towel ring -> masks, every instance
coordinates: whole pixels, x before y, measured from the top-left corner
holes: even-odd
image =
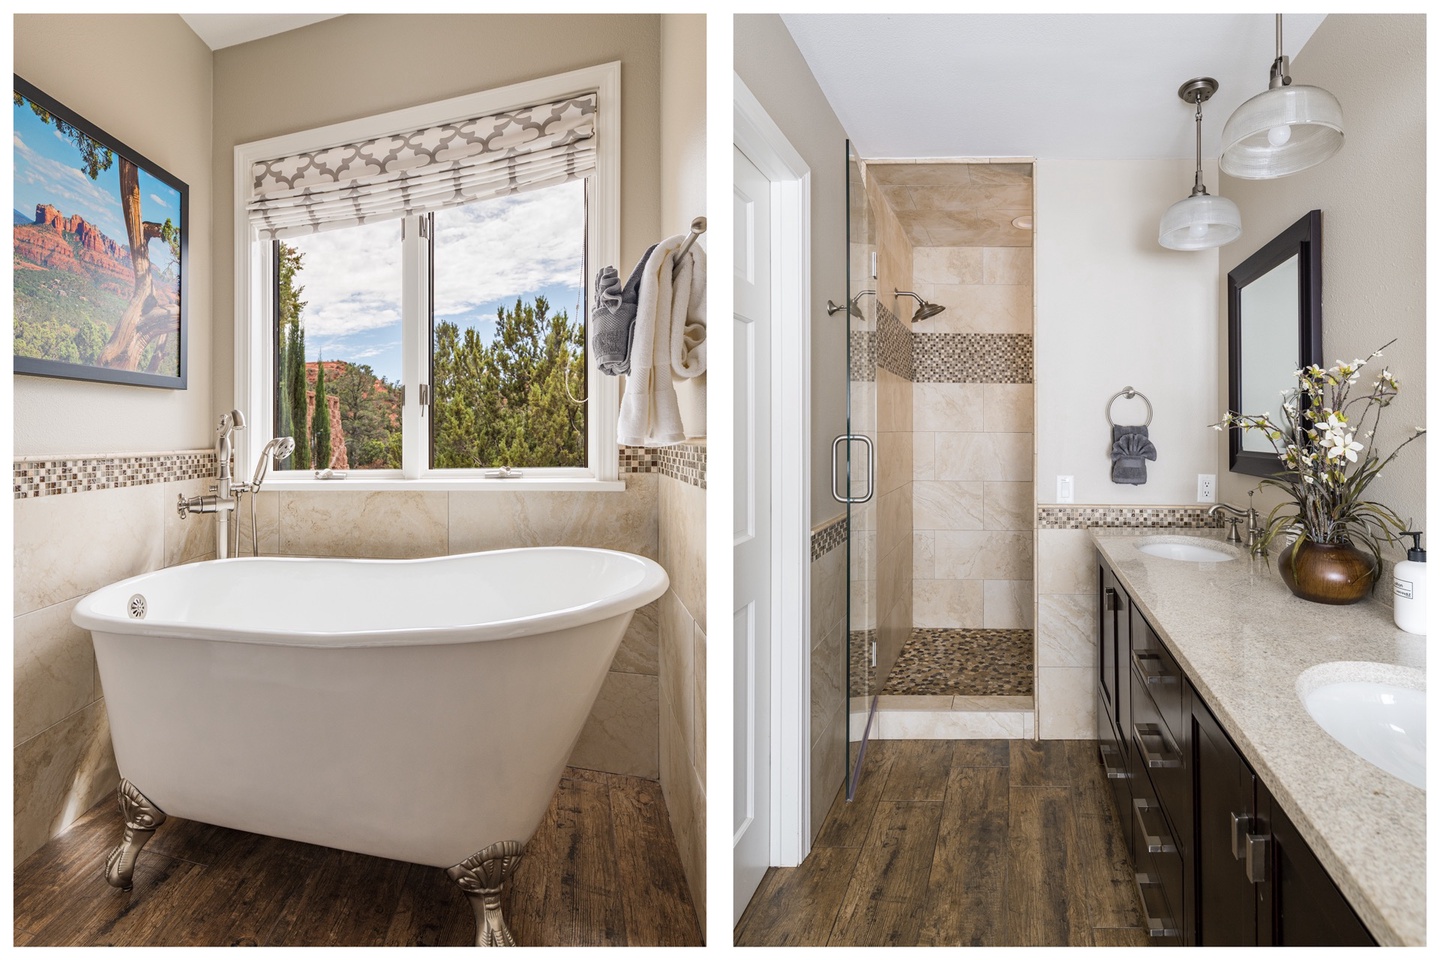
[[[1111,397],[1107,406],[1107,420],[1113,428],[1115,423],[1111,414],[1114,402],[1120,398],[1131,399],[1138,397],[1144,402],[1147,409],[1147,415],[1143,426],[1149,426],[1153,417],[1153,409],[1149,400],[1144,394],[1127,385],[1122,391],[1118,392]]]

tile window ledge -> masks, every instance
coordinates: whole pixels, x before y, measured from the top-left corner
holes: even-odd
[[[319,492],[324,491],[407,492],[623,492],[626,488],[625,479],[607,480],[579,477],[521,477],[510,479],[464,478],[429,478],[423,479],[347,477],[341,480],[319,480],[312,477],[300,478],[281,478],[272,473],[264,482],[261,492]]]

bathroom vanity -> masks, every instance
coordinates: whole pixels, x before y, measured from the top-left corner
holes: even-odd
[[[1425,942],[1425,792],[1347,749],[1317,725],[1301,698],[1316,676],[1389,671],[1423,690],[1424,640],[1395,629],[1387,608],[1372,600],[1349,607],[1321,606],[1292,597],[1272,566],[1202,531],[1122,530],[1092,530],[1098,552],[1097,721],[1100,761],[1114,794],[1135,868],[1145,922],[1153,942],[1178,945],[1419,945]],[[1211,559],[1173,559],[1178,554]]]

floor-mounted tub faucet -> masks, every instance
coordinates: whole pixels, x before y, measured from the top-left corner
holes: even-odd
[[[221,416],[217,428],[216,452],[217,466],[217,483],[211,487],[211,494],[188,498],[179,495],[177,508],[180,518],[184,518],[191,512],[216,514],[217,557],[224,558],[229,557],[229,518],[236,508],[237,501],[232,491],[231,461],[233,452],[233,431],[245,428],[245,418],[239,410],[233,410]]]

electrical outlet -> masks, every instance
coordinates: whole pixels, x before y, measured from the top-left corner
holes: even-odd
[[[1057,478],[1057,486],[1056,497],[1058,503],[1074,503],[1074,479],[1073,475],[1059,475]]]
[[[1197,502],[1204,503],[1215,503],[1216,489],[1216,475],[1200,474],[1197,477]]]

